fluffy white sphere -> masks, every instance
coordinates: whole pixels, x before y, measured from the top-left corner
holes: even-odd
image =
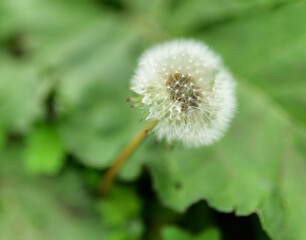
[[[236,106],[235,89],[235,82],[231,74],[224,66],[220,57],[206,46],[205,44],[191,40],[185,40],[181,39],[155,46],[144,53],[140,58],[139,65],[131,82],[131,90],[141,96],[141,101],[145,109],[147,109],[147,120],[157,120],[157,124],[154,129],[159,139],[166,138],[169,143],[175,140],[181,141],[186,146],[192,146],[196,147],[205,145],[209,145],[221,138],[224,132],[228,127],[230,122],[234,115]]]

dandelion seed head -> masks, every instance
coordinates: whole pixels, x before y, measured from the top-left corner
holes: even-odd
[[[231,74],[224,66],[220,57],[206,46],[205,44],[191,40],[177,40],[158,45],[146,51],[140,58],[140,63],[131,82],[131,89],[139,95],[143,96],[142,100],[143,106],[148,112],[147,120],[157,120],[157,124],[154,130],[159,139],[166,138],[168,142],[176,141],[181,141],[184,145],[197,147],[211,144],[222,137],[230,122],[234,115],[236,106],[235,91],[235,82]]]

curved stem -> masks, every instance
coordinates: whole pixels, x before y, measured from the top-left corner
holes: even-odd
[[[112,185],[114,181],[116,176],[123,165],[126,161],[140,144],[153,129],[156,123],[156,121],[152,121],[145,125],[144,127],[132,140],[122,152],[112,165],[108,170],[106,173],[105,177],[101,180],[99,190],[102,195],[103,195],[107,194]]]

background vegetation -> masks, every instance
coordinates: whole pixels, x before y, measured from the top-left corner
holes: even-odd
[[[0,240],[85,240],[123,240],[152,239],[175,240],[216,240],[220,239],[245,240],[306,240],[306,196],[306,110],[306,30],[306,1],[290,0],[150,0],[0,0]],[[192,38],[205,42],[223,56],[225,62],[236,76],[239,107],[231,128],[226,137],[213,146],[196,149],[184,149],[179,146],[168,147],[163,143],[156,144],[153,135],[141,146],[120,172],[119,180],[108,197],[103,199],[96,195],[97,186],[106,169],[133,135],[141,128],[141,111],[130,108],[124,100],[132,94],[128,89],[130,79],[136,66],[138,57],[145,48],[160,42],[179,37]]]

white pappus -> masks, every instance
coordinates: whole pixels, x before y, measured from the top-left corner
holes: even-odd
[[[154,130],[159,139],[164,138],[169,142],[177,140],[182,142],[186,146],[193,147],[197,147],[211,144],[222,137],[230,122],[234,115],[236,107],[235,86],[235,82],[231,74],[222,63],[222,59],[207,46],[203,43],[192,40],[188,40],[180,39],[158,45],[151,48],[145,52],[140,58],[138,67],[131,81],[131,90],[138,94],[141,100],[141,104],[147,111],[147,120],[156,120],[157,124]]]

